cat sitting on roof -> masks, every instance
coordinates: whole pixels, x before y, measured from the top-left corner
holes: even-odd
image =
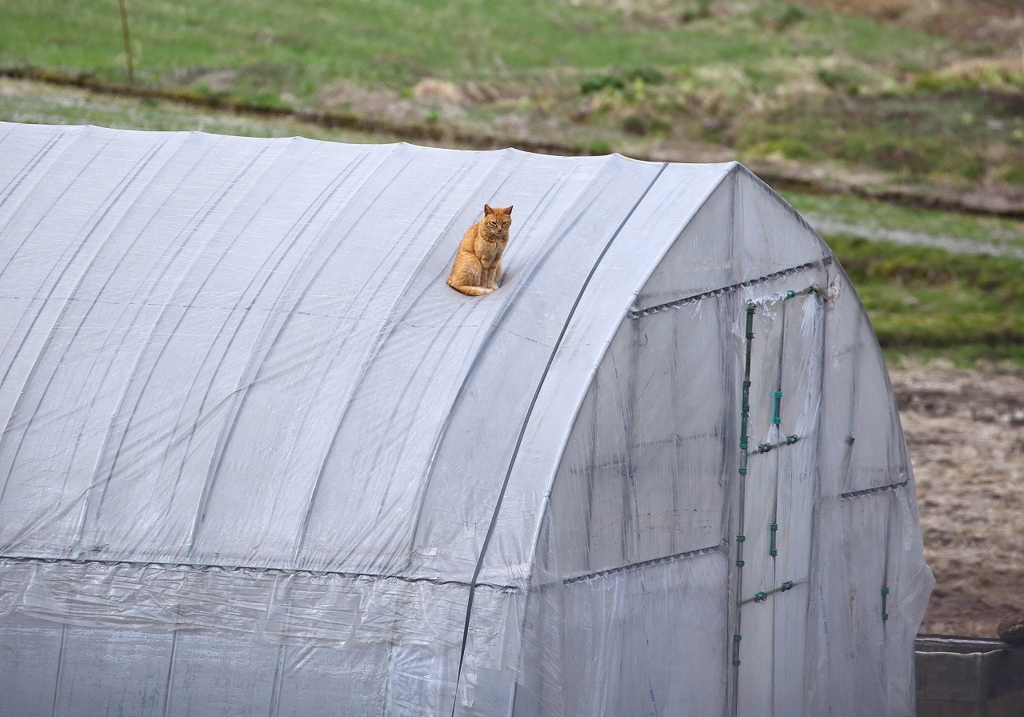
[[[501,258],[508,240],[511,220],[512,205],[505,208],[493,208],[485,204],[483,218],[468,229],[461,240],[447,284],[457,291],[470,296],[479,296],[496,290],[502,273]]]

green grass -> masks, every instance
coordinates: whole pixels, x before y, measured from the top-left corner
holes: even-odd
[[[943,357],[962,365],[980,360],[1024,362],[1024,261],[1011,258],[956,254],[937,249],[899,245],[843,236],[828,236],[827,240],[854,284],[871,320],[881,345],[890,359],[900,354],[928,358]]]
[[[623,22],[620,14],[580,7],[558,0],[211,0],[172,2],[166,0],[127,0],[137,72],[148,80],[180,80],[203,70],[229,68],[242,70],[238,88],[249,92],[264,89],[308,95],[320,83],[343,77],[408,84],[424,74],[456,79],[551,68],[598,69],[616,65],[674,67],[720,63],[754,63],[772,57],[841,53],[870,62],[932,58],[953,46],[953,42],[847,15],[808,11],[782,27],[778,20],[789,6],[773,0],[760,0],[724,22],[715,17],[675,26]],[[0,63],[79,69],[122,80],[125,74],[118,6],[113,0],[0,0]]]

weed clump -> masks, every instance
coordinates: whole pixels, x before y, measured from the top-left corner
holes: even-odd
[[[587,77],[581,82],[580,89],[581,94],[585,95],[598,93],[607,90],[615,90],[624,91],[638,85],[656,85],[665,82],[665,75],[655,67],[639,67],[630,70],[605,74],[593,75]]]

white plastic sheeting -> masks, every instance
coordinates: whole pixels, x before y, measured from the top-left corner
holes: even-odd
[[[0,715],[780,715],[908,715],[913,713],[912,649],[933,580],[923,560],[911,469],[881,355],[859,301],[829,250],[786,204],[739,165],[689,165],[433,149],[0,124]],[[487,202],[516,206],[502,288],[486,297],[466,298],[444,284],[459,239]]]

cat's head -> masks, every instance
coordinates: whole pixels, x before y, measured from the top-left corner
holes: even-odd
[[[512,206],[501,208],[493,208],[485,203],[484,208],[484,228],[489,234],[497,236],[507,234],[511,221]]]

